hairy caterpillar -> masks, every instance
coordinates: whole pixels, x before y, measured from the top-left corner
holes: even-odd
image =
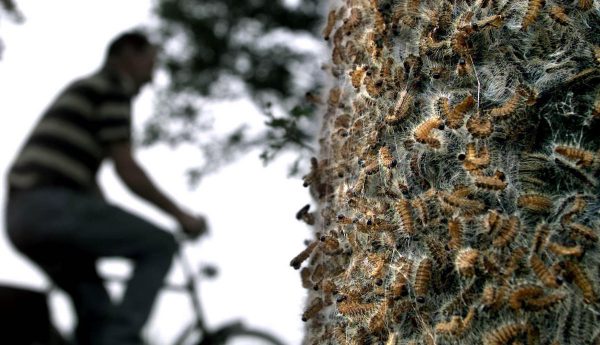
[[[425,297],[428,292],[431,278],[432,262],[430,258],[424,258],[419,264],[416,271],[414,287],[416,296],[416,301],[419,303],[423,303],[426,301]]]
[[[385,122],[389,124],[393,124],[397,123],[402,120],[406,117],[411,106],[413,101],[413,96],[406,91],[407,90],[402,90],[399,94],[396,102],[391,113],[384,118]]]
[[[584,298],[584,302],[587,304],[595,303],[597,299],[593,286],[589,279],[583,270],[579,266],[578,264],[572,261],[565,261],[566,270],[572,275],[574,283],[577,285],[582,292]]]
[[[557,255],[565,256],[569,256],[580,257],[583,255],[583,249],[580,245],[570,246],[572,247],[565,246],[552,242],[551,242],[547,244],[547,249],[551,252]]]
[[[593,4],[593,1],[591,0],[578,0],[578,7],[583,10],[586,11],[592,8]]]
[[[475,249],[469,248],[461,249],[456,256],[455,263],[455,267],[459,274],[467,277],[471,277],[475,274],[475,270],[479,257],[479,251]]]
[[[590,241],[597,242],[598,240],[598,236],[596,233],[595,229],[589,227],[579,223],[570,223],[567,227],[571,230],[571,234],[574,236],[580,236]]]
[[[332,255],[339,254],[341,251],[340,245],[338,239],[333,236],[321,236],[320,241],[322,242],[323,252],[327,254]]]
[[[448,243],[448,247],[452,250],[457,250],[462,247],[463,238],[463,234],[462,225],[459,219],[453,218],[448,221],[448,229],[450,240]]]
[[[356,89],[359,89],[362,83],[366,71],[366,67],[362,66],[357,66],[355,69],[349,72],[350,77],[352,86]]]
[[[372,303],[360,303],[352,301],[345,301],[337,304],[337,308],[339,313],[345,316],[353,317],[357,317],[363,316],[367,314],[371,314],[376,308],[376,304]]]
[[[438,117],[433,117],[428,119],[417,126],[414,131],[414,136],[416,141],[421,143],[426,144],[433,148],[439,148],[441,145],[440,140],[436,138],[431,136],[431,131],[436,128],[440,129],[440,130],[444,128],[443,121]]]
[[[388,307],[389,303],[387,299],[384,299],[380,304],[378,309],[369,322],[368,328],[370,332],[379,332],[384,329]]]
[[[336,19],[336,13],[335,9],[331,9],[327,17],[327,22],[325,28],[324,28],[322,33],[323,37],[325,40],[329,40],[329,37],[335,25]]]
[[[493,130],[493,125],[491,120],[488,117],[480,116],[478,112],[476,115],[473,115],[467,120],[466,127],[469,132],[473,137],[478,138],[486,138],[490,136]]]
[[[290,265],[291,266],[295,269],[299,269],[302,263],[303,262],[307,259],[318,244],[320,242],[316,241],[312,241],[304,250],[291,260]]]
[[[435,262],[438,267],[445,267],[448,263],[448,255],[442,243],[436,238],[432,236],[427,236],[425,239],[425,244],[428,250]]]
[[[481,303],[485,306],[494,309],[499,309],[504,303],[508,295],[508,289],[506,285],[503,285],[496,287],[490,284],[489,284],[484,287],[481,298]]]
[[[508,300],[509,306],[514,310],[520,310],[523,306],[523,302],[528,299],[535,298],[542,296],[544,292],[543,288],[537,285],[531,284],[526,284],[518,287],[510,293]]]
[[[537,18],[541,10],[541,9],[544,5],[545,0],[528,0],[528,7],[522,22],[522,30],[526,30]],[[581,1],[585,1],[587,0],[583,0]]]
[[[300,272],[301,280],[303,288],[308,288],[312,287],[312,282],[310,281],[310,277],[312,273],[312,272],[308,267],[304,267]]]
[[[470,325],[475,316],[475,308],[470,307],[468,312],[464,319],[459,316],[452,316],[449,322],[441,322],[435,325],[435,332],[439,334],[448,334],[454,336],[460,336],[466,330],[470,328]]]
[[[517,248],[513,251],[509,261],[505,268],[504,267],[503,275],[506,279],[510,279],[514,272],[520,267],[521,261],[523,258],[527,253],[527,248],[521,246]]]
[[[545,265],[542,260],[536,253],[531,255],[529,262],[531,268],[538,278],[546,287],[553,288],[559,288],[559,282],[562,283],[562,281],[558,279],[554,274],[549,271]]]
[[[494,118],[501,119],[506,119],[515,112],[519,105],[521,100],[523,99],[526,94],[526,90],[522,86],[518,86],[515,92],[512,97],[507,100],[506,102],[499,107],[495,108],[489,110],[489,114]],[[538,0],[530,0],[530,4],[532,2],[540,1]]]
[[[509,341],[517,337],[521,334],[525,332],[527,329],[526,325],[519,323],[509,323],[487,332],[483,336],[483,345],[504,345],[509,343]]]
[[[480,188],[485,189],[493,190],[497,191],[506,189],[507,183],[503,179],[497,176],[475,176],[475,185]]]
[[[552,211],[553,205],[552,199],[546,196],[540,194],[530,193],[528,194],[524,194],[520,196],[517,201],[517,205],[531,212],[536,213],[548,213]]]
[[[413,220],[412,211],[409,200],[403,199],[397,202],[395,206],[401,221],[402,229],[404,232],[410,235],[414,235],[415,231]]]
[[[455,70],[457,75],[462,77],[473,74],[473,66],[469,63],[463,58],[460,58],[457,64],[456,63],[456,68]]]
[[[549,11],[549,16],[558,23],[562,25],[568,25],[570,22],[570,18],[566,15],[565,10],[563,7],[559,6],[552,6]]]
[[[315,298],[314,298],[307,310],[303,313],[302,317],[302,321],[306,322],[307,321],[313,317],[319,312],[323,309],[324,305],[323,301],[321,298],[317,297]]]
[[[514,216],[510,216],[508,220],[503,222],[499,235],[493,240],[492,245],[497,248],[503,247],[510,243],[515,237],[519,227],[520,223],[518,217]]]
[[[561,218],[561,222],[563,226],[571,222],[573,216],[581,213],[586,208],[587,204],[587,203],[581,195],[577,195],[574,199],[572,204],[570,208],[567,212],[565,212]]]
[[[371,270],[368,275],[372,278],[377,279],[381,279],[383,276],[385,272],[384,267],[385,269],[385,259],[382,255],[378,254],[371,254],[373,255],[369,255],[369,260],[372,266]]]
[[[536,229],[532,245],[532,252],[534,253],[538,253],[545,244],[547,240],[550,230],[549,226],[545,223],[541,223],[536,226]]]
[[[573,147],[561,145],[555,147],[554,151],[570,160],[575,161],[578,167],[590,167],[598,159],[596,154],[592,152],[585,150]]]
[[[389,170],[397,165],[397,161],[392,155],[388,146],[382,146],[379,150],[379,157],[384,166],[386,166]]]
[[[525,302],[527,310],[535,311],[539,311],[544,310],[551,308],[565,299],[568,296],[564,293],[555,293],[557,294],[552,294],[532,299],[529,299]]]
[[[473,97],[469,94],[458,104],[453,108],[452,112],[451,123],[456,126],[450,128],[458,128],[462,122],[462,120],[464,117],[465,113],[469,110],[475,105],[475,101]]]
[[[485,208],[485,204],[478,200],[471,200],[466,198],[460,197],[443,192],[442,191],[441,196],[443,201],[450,205],[459,209],[466,215],[474,215],[482,212]]]

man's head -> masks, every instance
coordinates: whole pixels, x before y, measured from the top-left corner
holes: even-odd
[[[121,73],[127,75],[135,84],[136,88],[139,88],[152,80],[157,51],[156,46],[151,43],[145,34],[140,31],[129,31],[121,34],[111,41],[108,47],[106,55],[106,64],[116,69]]]

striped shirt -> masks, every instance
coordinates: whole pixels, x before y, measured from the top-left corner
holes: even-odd
[[[113,72],[104,69],[94,74],[75,81],[66,87],[48,108],[30,134],[9,171],[8,180],[10,191],[17,191],[46,186],[59,186],[78,190],[91,192],[97,189],[96,176],[100,166],[107,153],[107,149],[111,144],[130,140],[131,132],[131,100],[135,92],[133,85]]]

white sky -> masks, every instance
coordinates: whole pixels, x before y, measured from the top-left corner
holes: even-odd
[[[164,146],[137,151],[137,158],[161,188],[192,211],[207,214],[212,228],[211,235],[187,250],[195,263],[206,262],[217,264],[221,272],[216,280],[204,282],[200,287],[209,325],[216,325],[226,320],[243,318],[247,324],[270,330],[291,345],[300,344],[303,332],[301,316],[305,295],[300,283],[299,274],[289,266],[289,260],[303,248],[303,240],[310,237],[309,228],[294,219],[295,212],[311,200],[299,179],[286,179],[286,170],[289,159],[282,159],[264,169],[255,152],[215,175],[207,177],[196,190],[189,190],[183,173],[185,168],[193,164],[198,152],[190,148],[172,150]],[[14,25],[3,19],[0,23],[0,35],[6,48],[0,61],[0,103],[2,150],[0,154],[0,168],[4,182],[7,168],[25,137],[48,104],[64,86],[74,78],[90,73],[100,66],[107,42],[120,32],[148,22],[150,5],[148,1],[101,0],[56,0],[50,1],[18,0],[18,4],[27,19],[23,25]],[[145,332],[154,345],[168,344],[182,327],[191,320],[191,310],[184,295],[165,293],[160,296],[153,316]],[[18,284],[31,288],[43,288],[48,285],[44,275],[15,252],[7,241],[3,228],[0,235],[0,283]],[[128,193],[113,172],[109,165],[101,170],[101,182],[109,199],[122,206],[170,229],[176,227],[172,220]],[[64,295],[55,294],[51,300],[54,316],[62,330],[72,327],[73,319]],[[152,112],[152,89],[146,88],[135,104],[134,121],[137,129]],[[234,108],[218,116],[217,121],[226,124],[236,121],[234,114],[253,110]],[[113,261],[103,263],[102,270],[126,272],[127,266]],[[0,202],[5,205],[5,182],[0,184]],[[180,277],[175,269],[169,279],[176,282]]]

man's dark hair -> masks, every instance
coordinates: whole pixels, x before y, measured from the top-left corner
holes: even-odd
[[[146,34],[138,30],[134,31],[128,31],[121,34],[113,39],[110,43],[107,50],[107,57],[118,56],[122,52],[125,47],[130,47],[139,52],[153,45],[149,40]]]

